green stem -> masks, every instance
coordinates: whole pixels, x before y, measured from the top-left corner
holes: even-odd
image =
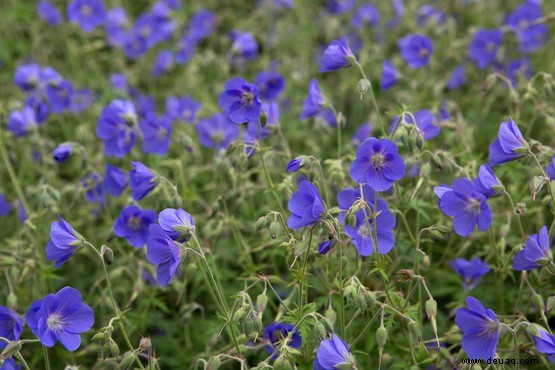
[[[543,168],[536,155],[530,150],[528,153],[535,161],[542,174],[542,176],[546,179],[547,183],[547,187],[551,198],[551,205],[552,205],[551,209],[555,214],[555,196],[549,180],[550,179]]]
[[[306,269],[308,262],[310,250],[311,242],[312,244],[313,233],[313,229],[310,229],[309,240],[306,249],[302,264],[301,273],[299,283],[299,308],[298,306],[299,313],[299,317],[300,317],[303,311],[302,312],[303,299],[303,295],[305,291],[306,284],[302,283],[305,278],[306,273]]]
[[[508,199],[510,202],[512,209],[512,214],[515,214],[516,212],[516,208],[513,200],[510,194],[505,190],[504,189],[504,194]],[[526,239],[526,235],[522,226],[520,215],[516,215],[518,216],[517,219],[520,232],[523,238]]]
[[[345,320],[344,297],[343,273],[343,258],[342,243],[339,237],[338,246],[338,250],[339,286],[340,303],[339,316],[339,320],[341,337],[345,339]]]
[[[367,78],[365,73],[362,67],[358,61],[354,63],[356,64],[356,65],[359,69],[363,77],[367,82],[368,80],[370,96],[375,110],[380,128],[384,137],[387,137],[387,133],[386,133],[378,106],[373,89],[373,86],[370,80]]]
[[[8,174],[19,199],[20,200],[25,211],[30,217],[31,214],[31,209],[28,204],[25,197],[18,179],[12,166],[9,159],[5,146],[5,142],[1,131],[0,132],[0,153],[2,157],[5,166],[8,172]],[[0,128],[1,129],[1,124]]]
[[[492,245],[495,251],[496,260],[499,271],[499,275],[500,279],[498,280],[500,284],[499,295],[500,311],[502,315],[504,312],[504,280],[505,276],[503,271],[504,269],[500,255],[498,250],[494,232],[492,227],[490,225],[490,236]]]
[[[44,360],[45,364],[45,368],[46,370],[50,370],[51,369],[50,364],[49,358],[48,351],[47,347],[43,345],[42,347],[43,349]]]

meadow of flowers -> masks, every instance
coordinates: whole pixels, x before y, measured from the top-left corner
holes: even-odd
[[[551,248],[555,237],[555,135],[555,0],[373,0],[151,0],[1,0],[0,15],[0,369],[258,369],[366,370],[371,369],[554,369],[555,265]]]

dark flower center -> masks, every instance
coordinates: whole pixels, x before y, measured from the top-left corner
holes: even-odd
[[[375,153],[371,158],[371,162],[373,167],[378,171],[381,171],[383,168],[385,164],[385,156],[384,156],[380,153]]]
[[[138,230],[139,229],[141,225],[141,221],[140,218],[133,216],[129,218],[128,222],[128,226],[134,230]]]
[[[85,5],[81,7],[81,14],[86,17],[87,16],[88,16],[92,13],[92,9],[91,6],[87,5]]]
[[[244,106],[248,106],[252,104],[254,100],[254,95],[250,92],[245,92],[241,95],[240,99],[241,105]]]
[[[423,48],[422,47],[419,51],[419,56],[420,58],[424,58],[428,56],[429,55],[429,51],[427,49]]]
[[[271,340],[272,344],[276,344],[277,343],[287,336],[287,332],[284,330],[274,330],[271,335]]]
[[[224,138],[224,134],[222,131],[218,130],[213,132],[212,131],[211,137],[214,142],[218,143],[222,142]]]

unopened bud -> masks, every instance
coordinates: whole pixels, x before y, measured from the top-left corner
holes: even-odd
[[[108,339],[107,345],[110,352],[113,356],[118,357],[120,353],[119,347],[118,346],[116,342],[111,338]]]
[[[422,150],[424,146],[424,140],[422,136],[423,135],[418,134],[416,137],[415,142],[415,146],[420,150]]]
[[[340,127],[344,127],[346,124],[346,119],[345,115],[341,112],[340,111],[337,115],[336,119],[337,121],[337,125]]]
[[[276,220],[272,221],[269,228],[270,235],[272,239],[276,239],[279,234],[281,230],[281,227],[278,221]]]
[[[384,326],[380,326],[377,330],[376,335],[376,339],[378,348],[381,350],[384,348],[388,338],[388,334],[387,330]]]
[[[550,313],[555,305],[555,296],[549,296],[546,303],[546,313]]]
[[[205,370],[216,370],[220,368],[222,363],[221,364],[221,360],[216,356],[212,356],[208,361],[207,366],[206,364]]]
[[[256,310],[257,312],[261,312],[264,311],[268,302],[268,298],[266,294],[261,294],[257,296],[256,305]]]
[[[357,222],[357,220],[355,214],[348,214],[347,217],[347,222],[348,226],[353,227],[355,227]]]
[[[150,338],[148,337],[142,337],[139,344],[139,349],[141,352],[145,352],[146,351],[151,347],[152,343]]]
[[[360,79],[358,83],[358,89],[360,96],[361,100],[362,99],[363,95],[367,93],[371,86],[370,81],[369,81],[366,79]]]
[[[262,127],[265,127],[267,123],[268,119],[268,115],[267,114],[263,109],[260,115],[260,123]]]
[[[437,317],[437,302],[432,298],[431,298],[427,300],[425,304],[425,309],[428,319],[430,320],[432,317],[435,318]]]
[[[325,318],[328,320],[324,321],[325,326],[326,325],[329,332],[333,332],[334,330],[333,325],[334,327],[337,317],[337,316],[336,312],[332,309],[330,308],[325,311]]]
[[[420,343],[422,340],[422,334],[420,328],[417,323],[413,320],[412,320],[408,323],[408,327],[409,331],[413,334],[415,339],[416,339],[416,343]]]
[[[14,310],[17,305],[17,296],[12,292],[11,291],[8,295],[7,300],[7,306]]]
[[[526,329],[529,335],[539,338],[541,337],[541,333],[543,330],[544,329],[540,326],[536,324],[529,324]]]
[[[520,203],[517,203],[515,208],[515,212],[521,216],[523,216],[526,212],[527,210],[526,203],[522,202],[518,202]]]
[[[123,357],[121,362],[120,363],[119,368],[124,369],[130,368],[135,362],[137,359],[137,358],[136,354],[131,352],[127,352]]]
[[[17,354],[22,348],[22,345],[20,341],[13,341],[9,343],[8,343],[4,349],[0,354],[0,359],[3,360],[10,358]]]
[[[314,329],[314,333],[317,340],[320,341],[327,339],[327,332],[326,327],[322,322],[318,321],[315,325]]]
[[[360,294],[357,294],[355,302],[357,306],[361,311],[365,311],[367,309],[367,305],[368,305],[364,294]]]
[[[375,293],[369,290],[366,290],[364,294],[366,300],[368,304],[374,305],[376,302],[376,297]]]
[[[280,355],[274,362],[274,369],[293,370],[293,366],[290,360],[284,355]]]
[[[113,261],[114,258],[114,254],[111,248],[107,247],[106,245],[102,245],[101,250],[101,255],[106,265],[111,265]]]
[[[535,202],[536,195],[543,187],[546,183],[546,179],[542,177],[538,176],[534,176],[532,180],[530,182],[530,190],[532,194],[532,198]]]
[[[259,231],[265,228],[268,224],[268,220],[266,216],[263,216],[258,219],[255,225],[256,231]]]
[[[544,317],[545,313],[545,306],[544,301],[541,295],[540,295],[536,293],[532,296],[532,301],[540,313],[541,317]]]

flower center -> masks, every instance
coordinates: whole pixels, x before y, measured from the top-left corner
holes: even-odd
[[[479,199],[474,198],[470,198],[469,201],[467,208],[467,209],[470,213],[474,215],[478,215],[480,211],[481,207],[481,203]]]
[[[92,9],[90,5],[85,5],[81,7],[81,14],[86,17],[87,16],[88,16],[92,13]]]
[[[247,106],[251,105],[254,99],[254,97],[252,93],[248,92],[244,92],[241,96],[240,101],[242,106]]]
[[[224,137],[224,133],[222,131],[216,130],[218,131],[214,131],[211,135],[212,140],[217,143],[219,143],[223,141]]]
[[[128,226],[134,230],[138,230],[140,228],[141,224],[141,220],[137,217],[133,216],[134,217],[130,217],[128,221]]]
[[[495,48],[495,43],[491,42],[488,42],[486,45],[486,50],[489,52],[493,52]]]
[[[428,56],[429,55],[429,51],[427,49],[423,48],[422,47],[419,51],[419,56],[420,58],[424,58]]]
[[[362,225],[360,225],[358,229],[358,233],[362,238],[367,239],[371,239],[373,232],[370,222],[364,221]]]
[[[385,157],[380,153],[375,153],[371,158],[371,162],[373,167],[378,171],[381,171],[383,168],[385,164]]]
[[[49,315],[49,316],[46,323],[48,328],[51,330],[57,330],[61,329],[64,325],[64,324],[60,315],[56,313]]]

